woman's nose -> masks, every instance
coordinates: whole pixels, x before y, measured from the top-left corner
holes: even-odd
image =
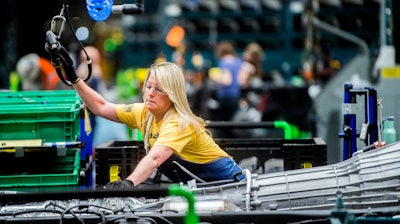
[[[156,94],[156,90],[153,86],[151,89],[150,87],[147,91],[148,94],[152,96]]]

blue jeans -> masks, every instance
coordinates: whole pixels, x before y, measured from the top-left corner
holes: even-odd
[[[174,154],[169,158],[158,168],[163,174],[169,178],[174,182],[185,182],[194,179],[193,177],[189,175],[179,166],[180,165],[196,176],[206,182],[209,182],[223,180],[234,180],[234,178],[238,180],[244,179],[244,175],[238,175],[242,173],[242,170],[234,160],[230,158],[221,158],[211,162],[203,164],[191,162],[184,159]]]

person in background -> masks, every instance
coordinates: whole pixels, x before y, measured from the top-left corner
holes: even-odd
[[[16,65],[16,71],[22,81],[22,90],[48,90],[67,89],[66,85],[60,80],[55,69],[49,60],[40,56],[35,53],[29,53],[19,59]]]
[[[239,104],[239,100],[241,96],[241,91],[238,77],[239,73],[242,63],[242,59],[236,55],[236,53],[233,44],[227,41],[222,41],[217,44],[215,54],[218,61],[219,74],[210,74],[211,79],[218,84],[216,96],[219,104],[218,112],[215,114],[217,115],[213,120],[224,121],[231,121],[233,114],[238,110]]]
[[[80,53],[80,63],[76,70],[77,75],[81,77],[87,77],[88,73],[88,69],[86,59],[87,55],[89,56],[92,63],[92,71],[91,76],[87,83],[91,88],[105,97],[108,101],[113,102],[117,102],[118,100],[117,93],[109,90],[106,84],[101,63],[102,63],[102,55],[99,49],[93,46],[85,46],[85,51],[81,50]],[[123,124],[116,123],[106,119],[100,116],[95,116],[92,111],[89,110],[89,115],[91,119],[91,123],[93,131],[93,146],[95,147],[105,142],[110,141],[121,141],[129,139],[127,127]]]
[[[249,88],[253,86],[259,86],[262,81],[263,76],[262,63],[265,57],[263,49],[259,44],[255,42],[250,42],[246,47],[242,55],[243,59],[243,63],[240,70],[239,75],[239,83],[243,89]]]
[[[80,62],[76,70],[77,74],[81,77],[86,77],[89,71],[88,70],[87,62],[86,61],[87,55],[90,57],[92,64],[91,63],[92,69],[91,78],[89,79],[87,83],[96,91],[101,92],[105,91],[106,88],[105,83],[103,72],[101,65],[102,61],[102,57],[101,53],[98,48],[97,48],[93,46],[85,46],[85,51],[81,50],[79,55],[80,61],[78,62]]]
[[[144,156],[134,170],[125,180],[111,182],[104,186],[107,189],[131,188],[140,184],[147,180],[157,168],[174,182],[188,181],[193,179],[192,173],[198,181],[239,180],[244,178],[242,169],[238,166],[231,156],[226,153],[212,138],[205,127],[205,120],[193,114],[188,103],[183,72],[175,63],[162,62],[149,67],[143,86],[143,103],[121,104],[112,103],[108,101],[74,74],[67,74],[68,78],[73,84],[73,86],[88,108],[97,115],[112,121],[126,124],[133,129],[139,129],[143,136],[144,146],[148,155]],[[188,176],[176,176],[176,167],[180,167]]]
[[[210,69],[209,74],[210,80],[215,83],[215,99],[213,107],[215,112],[211,113],[211,119],[215,121],[232,121],[234,115],[239,109],[239,103],[241,96],[241,89],[238,78],[240,69],[242,64],[242,59],[236,55],[234,47],[232,43],[227,41],[221,41],[216,45],[215,55],[219,66]],[[216,129],[213,134],[219,138],[232,138],[233,134],[232,130],[224,129]]]
[[[242,54],[243,61],[239,73],[239,82],[241,89],[241,97],[239,106],[239,110],[235,113],[232,120],[238,122],[260,122],[261,120],[262,112],[257,109],[261,101],[262,97],[264,93],[260,92],[263,84],[263,76],[262,63],[264,59],[264,52],[262,46],[255,42],[249,42],[246,46]],[[261,131],[260,129],[255,129],[251,130],[235,130],[234,132],[236,137],[252,137],[258,136]]]

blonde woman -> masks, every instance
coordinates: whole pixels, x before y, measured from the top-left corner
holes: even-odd
[[[145,146],[147,154],[138,164],[135,169],[125,180],[109,183],[105,187],[109,189],[114,188],[127,188],[139,185],[149,178],[157,168],[174,182],[187,181],[193,179],[206,182],[224,180],[243,179],[242,170],[228,154],[216,144],[205,128],[205,123],[203,119],[193,114],[189,106],[186,94],[184,76],[181,69],[174,63],[162,62],[150,67],[143,86],[143,103],[135,103],[127,105],[111,103],[107,101],[78,77],[72,74],[69,78],[75,89],[89,109],[95,114],[116,122],[127,124],[131,128],[136,128],[143,133]],[[177,177],[175,169],[182,174]]]

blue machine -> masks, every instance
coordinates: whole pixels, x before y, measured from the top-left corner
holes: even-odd
[[[377,93],[375,89],[367,87],[363,89],[354,89],[352,84],[345,84],[344,89],[344,100],[343,111],[344,119],[343,132],[339,133],[339,137],[343,138],[343,160],[350,158],[357,150],[357,137],[364,141],[366,145],[372,145],[378,140],[378,136],[377,107]],[[361,95],[365,97],[365,123],[361,127],[360,131],[357,130],[356,111],[355,107],[357,104],[357,96]]]

